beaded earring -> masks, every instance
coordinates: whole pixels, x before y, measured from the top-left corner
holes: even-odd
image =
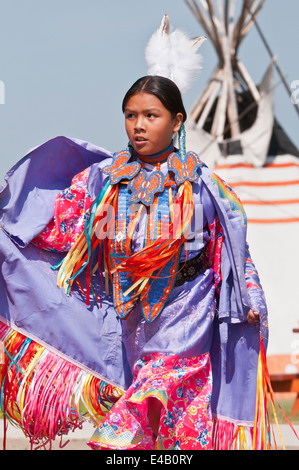
[[[184,123],[182,123],[178,134],[179,153],[180,157],[183,162],[186,158],[186,133]]]
[[[130,153],[130,154],[132,158],[133,152],[133,148],[131,143],[129,140],[126,150]]]

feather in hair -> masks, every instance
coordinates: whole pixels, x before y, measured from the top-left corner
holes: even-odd
[[[181,93],[185,93],[191,86],[194,79],[201,69],[202,58],[197,52],[199,48],[207,37],[201,36],[190,40],[185,33],[179,30],[170,31],[169,19],[167,15],[164,15],[160,28],[152,35],[145,49],[145,58],[147,66],[147,73],[150,75],[158,75],[166,77],[174,81],[179,88]]]

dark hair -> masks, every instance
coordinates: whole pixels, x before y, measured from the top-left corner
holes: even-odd
[[[122,111],[124,112],[128,100],[134,95],[140,92],[144,92],[155,95],[170,112],[173,118],[179,113],[183,113],[183,122],[187,119],[187,114],[182,99],[181,92],[175,83],[170,79],[160,76],[153,76],[149,75],[141,78],[136,81],[127,92],[123,100],[122,107]]]

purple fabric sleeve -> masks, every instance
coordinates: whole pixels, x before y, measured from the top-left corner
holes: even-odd
[[[0,202],[1,216],[0,223],[3,228],[14,240],[20,246],[26,246],[35,236],[39,234],[52,218],[55,198],[60,191],[69,186],[73,176],[95,163],[102,161],[111,156],[110,152],[83,141],[61,137],[57,137],[33,149],[16,164],[6,175],[6,185],[0,193]],[[102,182],[99,178],[97,185]]]

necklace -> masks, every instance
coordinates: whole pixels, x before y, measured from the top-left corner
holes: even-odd
[[[203,165],[196,153],[192,152],[188,152],[184,158],[180,156],[179,152],[172,144],[162,152],[149,156],[138,155],[135,151],[126,150],[114,153],[111,165],[104,168],[103,172],[109,176],[111,185],[116,184],[123,180],[128,183],[128,190],[132,193],[129,201],[131,204],[140,202],[146,206],[152,205],[156,193],[160,193],[164,190],[166,177],[161,170],[161,163],[167,161],[168,171],[173,173],[175,182],[178,186],[187,180],[194,182],[198,180],[198,176],[197,169]],[[155,169],[149,173],[144,169],[144,163],[150,163],[156,165]]]

